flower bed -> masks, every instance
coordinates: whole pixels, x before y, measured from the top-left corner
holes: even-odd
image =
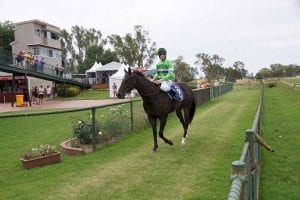
[[[68,140],[61,143],[60,146],[63,152],[71,156],[82,155],[83,155],[92,151],[92,145],[82,145],[75,139],[70,139],[72,140]]]
[[[60,162],[60,152],[56,152],[56,153],[48,155],[47,155],[40,157],[30,159],[26,159],[23,157],[21,158],[22,166],[25,169],[29,169],[37,167],[41,167],[43,166],[52,164]]]
[[[27,152],[23,155],[22,154],[21,160],[23,168],[28,169],[34,168],[35,167],[39,167],[60,162],[60,152],[57,152],[55,149],[56,147],[52,145],[46,144],[45,145],[41,145],[37,147],[32,148]]]

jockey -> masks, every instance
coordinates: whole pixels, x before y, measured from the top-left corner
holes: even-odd
[[[183,100],[183,95],[181,90],[177,85],[173,84],[173,82],[175,78],[174,70],[173,69],[172,62],[166,59],[167,52],[166,49],[162,48],[159,48],[158,50],[158,54],[160,61],[156,66],[157,71],[155,75],[154,76],[154,83],[159,84],[161,84],[160,89],[165,92],[169,92],[176,100],[181,101]]]

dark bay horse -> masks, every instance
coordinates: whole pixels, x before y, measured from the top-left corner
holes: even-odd
[[[153,152],[158,148],[157,137],[157,120],[160,120],[159,136],[166,143],[173,146],[173,142],[165,137],[164,137],[163,133],[167,120],[168,114],[176,110],[176,114],[180,121],[183,127],[184,131],[181,143],[184,144],[186,140],[188,127],[192,121],[195,111],[196,106],[193,92],[186,84],[182,83],[175,83],[180,87],[184,94],[184,100],[179,102],[170,99],[167,93],[160,90],[160,86],[152,82],[145,77],[141,72],[137,71],[132,72],[129,67],[127,72],[125,69],[125,75],[122,81],[121,85],[118,90],[117,97],[122,98],[134,88],[138,91],[143,100],[143,106],[146,113],[147,113],[148,119],[152,127],[154,141]]]

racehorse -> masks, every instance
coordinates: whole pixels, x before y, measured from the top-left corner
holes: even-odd
[[[132,71],[129,66],[128,71],[124,69],[125,75],[119,88],[117,94],[117,98],[124,98],[126,94],[130,92],[134,87],[138,91],[143,100],[143,104],[144,110],[147,114],[148,119],[152,127],[154,142],[153,150],[154,152],[158,149],[157,136],[157,120],[161,121],[160,122],[159,133],[159,137],[166,143],[173,146],[173,142],[165,137],[163,133],[167,120],[168,114],[175,111],[178,118],[179,118],[184,130],[182,139],[181,143],[185,144],[189,125],[192,121],[196,108],[194,95],[192,91],[186,84],[182,83],[176,83],[181,89],[184,95],[184,99],[181,101],[175,101],[170,98],[167,93],[160,90],[160,86],[147,79],[141,72],[136,70]]]

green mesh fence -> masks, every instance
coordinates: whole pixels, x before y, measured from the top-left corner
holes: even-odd
[[[99,136],[99,133],[95,133],[97,137],[97,143],[99,143],[99,137],[101,137],[119,138],[133,130],[148,126],[147,118],[142,106],[142,101],[136,101],[134,102],[125,103],[109,106],[74,110],[70,111],[66,111],[23,114],[5,115],[0,116],[0,125],[1,129],[0,134],[0,144],[1,148],[0,153],[0,176],[13,172],[17,170],[22,170],[20,159],[21,155],[29,150],[42,144],[46,144],[55,145],[59,151],[61,142],[73,138],[73,127],[78,121],[87,119],[92,116],[92,109],[94,109],[96,122],[99,126],[102,134]]]
[[[6,175],[19,170],[23,170],[20,160],[21,156],[29,150],[42,144],[46,144],[55,145],[59,151],[60,149],[60,143],[73,138],[73,128],[79,121],[91,118],[95,118],[95,126],[100,127],[99,131],[94,131],[94,139],[95,149],[97,149],[101,143],[106,141],[103,137],[118,139],[134,130],[137,130],[145,127],[150,126],[142,105],[144,103],[140,100],[135,100],[124,103],[120,103],[107,106],[79,109],[59,111],[12,114],[4,114],[0,115],[0,148],[0,178]],[[216,89],[206,89],[202,90],[194,90],[195,97],[197,106],[205,102],[209,101],[212,97],[208,96],[212,93],[215,93]],[[212,96],[215,98],[228,92],[232,89],[232,85],[226,86],[225,84],[223,89],[218,88],[219,94]]]

